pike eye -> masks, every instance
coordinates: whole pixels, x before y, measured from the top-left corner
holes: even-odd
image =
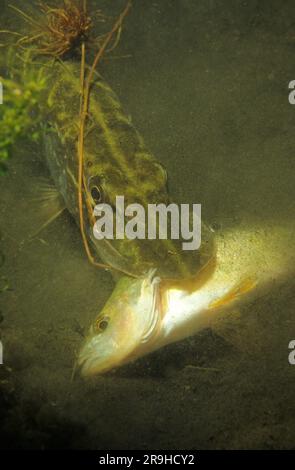
[[[91,192],[91,196],[93,200],[96,204],[100,203],[102,200],[102,192],[101,188],[97,186],[93,186],[90,191]]]
[[[92,200],[94,204],[98,204],[102,202],[104,197],[104,193],[102,187],[101,188],[102,179],[102,175],[94,175],[89,178],[88,183],[88,190],[91,196]]]

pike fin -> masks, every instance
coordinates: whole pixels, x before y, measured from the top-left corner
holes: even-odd
[[[221,307],[227,306],[230,303],[236,300],[241,296],[248,292],[249,292],[254,289],[254,288],[257,284],[257,281],[252,278],[242,280],[238,285],[233,288],[222,297],[218,299],[213,301],[209,306],[209,309],[215,309]]]
[[[31,238],[36,236],[62,214],[66,207],[65,203],[62,196],[53,184],[47,180],[43,180],[38,183],[34,189],[38,194],[36,197],[32,198],[32,202],[38,206],[37,209],[39,215],[37,225],[38,228],[31,234]]]

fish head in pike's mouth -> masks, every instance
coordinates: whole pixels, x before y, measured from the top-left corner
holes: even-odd
[[[102,310],[92,325],[79,354],[77,364],[83,376],[89,376],[103,373],[141,355],[140,351],[152,340],[157,330],[162,317],[161,305],[160,280],[155,274],[155,270],[151,270],[146,276],[136,279],[126,276],[122,277]]]

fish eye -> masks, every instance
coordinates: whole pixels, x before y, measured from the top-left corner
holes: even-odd
[[[94,204],[99,204],[103,199],[103,190],[101,186],[101,177],[97,175],[90,177],[88,181],[88,189],[89,191]]]
[[[102,319],[96,322],[96,329],[101,332],[106,330],[108,326],[109,322],[109,318],[107,317],[103,317]]]
[[[101,188],[100,188],[97,186],[93,186],[90,191],[91,192],[91,196],[93,200],[96,204],[100,203],[102,200],[102,193]]]
[[[108,327],[108,321],[106,320],[102,320],[99,324],[99,328],[103,331]]]

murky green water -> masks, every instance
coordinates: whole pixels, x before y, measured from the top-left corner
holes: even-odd
[[[126,56],[104,63],[103,73],[118,94],[149,146],[168,171],[170,192],[178,202],[202,202],[203,218],[215,228],[219,238],[233,236],[252,241],[271,277],[266,286],[240,308],[234,307],[228,319],[215,330],[205,330],[195,337],[165,348],[105,376],[85,381],[78,377],[71,383],[73,361],[81,343],[81,330],[86,329],[112,291],[114,284],[109,274],[92,268],[86,260],[77,226],[66,213],[36,237],[30,240],[31,228],[38,224],[38,207],[33,204],[39,179],[47,175],[41,148],[23,141],[15,150],[6,176],[1,178],[0,218],[1,248],[6,258],[0,273],[9,280],[10,290],[1,295],[1,336],[4,347],[4,365],[0,367],[0,405],[1,447],[123,449],[294,448],[295,442],[295,368],[288,364],[288,344],[295,336],[294,264],[295,190],[294,182],[295,110],[288,102],[288,83],[295,78],[295,2],[266,1],[182,0],[136,1],[127,21],[118,55]],[[2,0],[1,26],[18,29],[20,22]],[[125,2],[102,2],[114,16]],[[234,253],[229,266],[239,255]]]

